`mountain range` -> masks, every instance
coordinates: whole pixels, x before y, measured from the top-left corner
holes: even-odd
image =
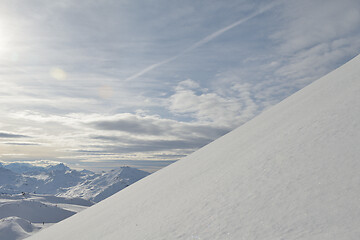
[[[96,173],[87,170],[79,171],[71,169],[63,163],[46,167],[41,167],[26,163],[13,163],[0,166],[0,193],[13,194],[22,193],[47,194],[73,198],[78,197],[95,202],[98,202],[106,198],[148,175],[149,173],[133,168],[127,167],[121,167],[108,172]]]
[[[108,172],[96,173],[87,170],[79,171],[71,169],[62,163],[45,167],[36,166],[26,163],[16,163],[4,164],[0,163],[0,239],[13,240],[20,240],[69,217],[83,210],[121,190],[148,175],[149,173],[136,169],[128,167],[121,167]]]

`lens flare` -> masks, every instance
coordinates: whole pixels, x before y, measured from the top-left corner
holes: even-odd
[[[112,97],[113,95],[113,88],[109,86],[104,85],[104,86],[99,87],[98,90],[98,94],[101,98],[106,99],[108,99]]]
[[[51,69],[50,72],[51,77],[52,77],[57,80],[66,80],[67,76],[66,72],[62,69],[57,67],[55,67]]]

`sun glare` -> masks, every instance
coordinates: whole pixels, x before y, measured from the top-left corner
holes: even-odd
[[[57,67],[55,67],[50,70],[50,74],[54,79],[59,80],[66,80],[67,76],[66,72],[62,69]]]

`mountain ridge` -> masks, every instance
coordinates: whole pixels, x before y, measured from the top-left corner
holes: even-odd
[[[74,198],[78,197],[93,201],[98,202],[110,196],[116,192],[121,190],[144,177],[149,175],[149,173],[133,168],[127,167],[121,167],[108,172],[96,173],[89,171],[79,171],[71,169],[63,163],[51,166],[43,167],[34,166],[25,163],[14,163],[0,166],[0,193],[12,194],[25,193],[49,194],[59,196]]]

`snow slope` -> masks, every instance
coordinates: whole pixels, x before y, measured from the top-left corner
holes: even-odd
[[[90,174],[70,169],[63,164],[52,166],[46,168],[33,166],[25,163],[12,163],[1,167],[0,165],[0,193],[16,194],[23,192],[33,192],[45,194],[55,194],[62,191],[67,188],[72,187],[84,181],[94,178],[95,173]]]
[[[71,188],[66,192],[58,195],[58,196],[73,197],[78,197],[93,201],[98,202],[106,198],[123,189],[144,177],[149,175],[149,173],[134,168],[126,167],[120,167],[122,168],[115,169],[101,175],[91,180],[86,181]]]
[[[345,65],[308,86],[252,120],[187,157],[147,177],[92,207],[32,236],[28,240],[63,239],[125,239],[129,240],[210,239],[232,239],[236,240],[269,239],[351,239],[358,240],[360,236],[360,110],[360,55]]]
[[[5,192],[13,191],[14,186],[17,186],[21,179],[20,175],[11,171],[0,166],[0,184],[1,182],[0,189],[0,193]]]
[[[31,164],[23,163],[13,163],[5,165],[0,164],[0,240],[11,239],[18,240],[27,237],[40,229],[45,228],[89,207],[95,202],[100,201],[119,191],[149,174],[149,173],[132,168],[124,167],[113,170],[109,172],[99,173],[94,173],[90,171],[79,171],[73,170],[62,164],[46,167],[38,167]],[[51,194],[58,193],[60,196],[63,192],[63,197],[51,195],[32,194],[34,192]],[[25,228],[25,222],[31,222],[30,226],[35,227],[36,231],[31,228]],[[27,193],[20,194],[22,191]]]
[[[18,217],[9,217],[0,220],[0,239],[5,240],[12,240],[21,239],[25,238],[29,236],[40,229],[40,227],[38,227],[33,224],[29,221]]]
[[[91,202],[83,199],[75,198],[65,198],[48,195],[30,194],[18,194],[14,195],[6,194],[0,194],[0,240],[18,240],[27,237],[43,228],[47,227],[68,217],[87,208],[94,204]]]
[[[13,201],[5,203],[1,203],[0,208],[0,219],[8,217],[15,216],[26,219],[32,222],[37,223],[47,222],[48,223],[55,223],[60,221],[75,214],[75,212],[69,211],[52,205],[44,204],[44,203],[31,200],[20,200],[16,201]]]
[[[73,198],[79,197],[93,201],[98,202],[106,198],[148,175],[149,173],[136,169],[128,167],[122,167],[108,172],[100,173],[95,173],[87,170],[79,171],[73,170],[62,163],[56,165],[45,167],[39,167],[26,163],[13,163],[5,165],[0,164],[0,193],[17,194],[22,192],[31,193],[50,194]]]

